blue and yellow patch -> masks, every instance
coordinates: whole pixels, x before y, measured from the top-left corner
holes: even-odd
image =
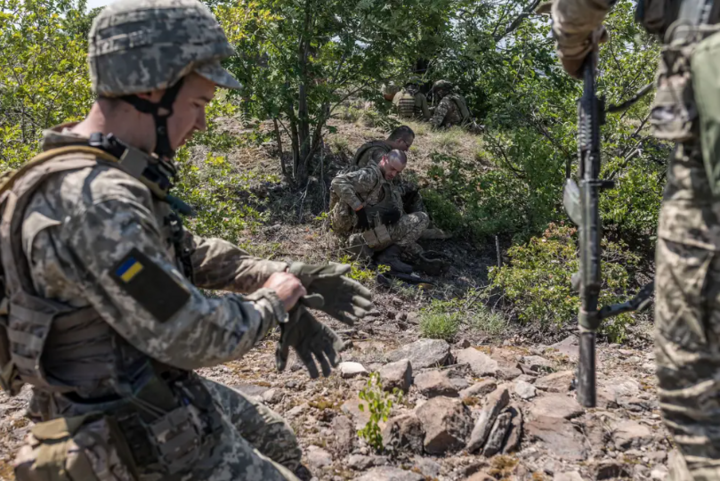
[[[115,271],[116,276],[126,283],[133,279],[134,277],[142,271],[143,265],[133,257],[130,257],[123,262]]]

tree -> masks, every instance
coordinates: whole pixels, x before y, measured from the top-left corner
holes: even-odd
[[[311,159],[321,146],[323,129],[337,106],[351,95],[374,90],[385,78],[400,73],[410,75],[418,50],[434,52],[444,39],[444,32],[448,31],[457,0],[393,0],[389,2],[381,0],[259,0],[245,3],[218,2],[211,4],[240,54],[229,66],[245,85],[245,98],[250,100],[253,113],[262,119],[271,118],[286,131],[291,140],[293,155],[292,172],[285,171],[300,186],[307,182]]]

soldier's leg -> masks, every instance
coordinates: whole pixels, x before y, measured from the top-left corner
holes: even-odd
[[[393,242],[401,248],[406,255],[413,256],[418,255],[422,253],[423,249],[417,242],[423,232],[429,224],[429,218],[427,214],[423,212],[415,212],[417,213],[408,214],[404,216],[396,223],[388,227],[389,234]]]
[[[670,480],[681,481],[688,479],[703,480],[720,480],[720,254],[702,249],[659,239],[656,258],[657,267],[656,282],[656,357],[660,404],[664,421],[685,461],[673,463]]]
[[[353,230],[356,220],[355,214],[350,210],[346,204],[342,202],[338,202],[331,211],[329,215],[333,231],[339,234],[345,234],[349,233]]]
[[[300,465],[302,453],[296,437],[291,427],[281,416],[262,404],[248,398],[236,391],[224,385],[206,380],[205,383],[213,396],[220,404],[228,420],[237,430],[239,434],[255,448],[264,455],[294,472]]]

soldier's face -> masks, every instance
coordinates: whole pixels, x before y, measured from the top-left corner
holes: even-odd
[[[391,161],[386,157],[384,157],[380,166],[383,173],[385,179],[389,181],[393,180],[404,169],[405,165],[398,161]]]
[[[168,118],[168,131],[172,148],[177,149],[186,143],[192,136],[195,131],[205,131],[207,127],[205,110],[208,103],[214,98],[216,84],[198,75],[193,73],[187,76],[173,106],[173,115]]]

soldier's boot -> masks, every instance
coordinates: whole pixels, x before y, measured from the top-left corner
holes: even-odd
[[[395,272],[409,274],[413,272],[413,267],[400,259],[401,250],[398,246],[393,245],[378,253],[375,257],[375,263],[390,266],[391,272]]]
[[[449,264],[441,254],[431,251],[427,251],[415,256],[412,262],[413,266],[418,270],[429,275],[440,275],[446,271],[449,266]]]
[[[451,239],[452,235],[444,232],[442,229],[436,228],[427,228],[421,233],[420,239],[427,240],[442,240]]]
[[[349,237],[346,251],[357,260],[361,260],[367,262],[371,262],[375,253],[367,244],[361,234],[354,234]]]

